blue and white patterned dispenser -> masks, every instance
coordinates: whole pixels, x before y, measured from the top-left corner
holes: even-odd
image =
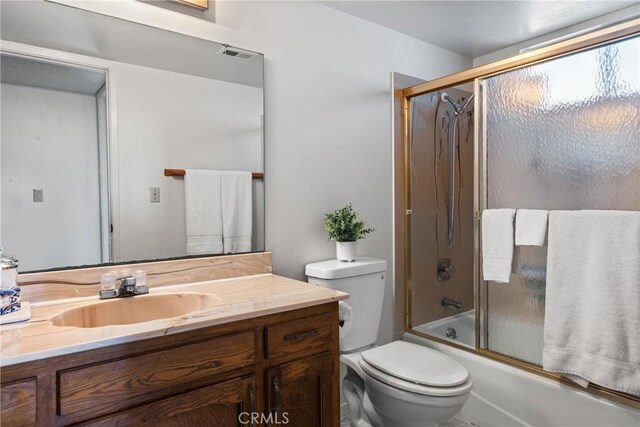
[[[0,290],[1,302],[0,315],[5,315],[21,310],[21,305],[20,289],[17,283],[17,277],[18,259],[3,254],[2,248],[0,248],[0,267],[1,271],[0,280]]]

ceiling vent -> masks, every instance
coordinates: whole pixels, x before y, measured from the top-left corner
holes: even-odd
[[[252,52],[232,47],[226,45],[216,53],[219,54],[230,57],[243,60],[250,60],[254,58],[257,54]]]

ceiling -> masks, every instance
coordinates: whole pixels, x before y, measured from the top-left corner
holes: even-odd
[[[588,0],[560,1],[543,1],[539,0],[509,1],[360,1],[342,0],[340,1],[323,1],[322,4],[346,13],[473,58],[573,25],[625,8],[636,6],[640,13],[640,0],[628,1],[609,0],[605,1]]]
[[[94,96],[106,82],[106,73],[83,68],[72,67],[44,61],[10,55],[2,54],[0,62],[0,82],[5,83],[23,85],[67,92],[79,93]]]

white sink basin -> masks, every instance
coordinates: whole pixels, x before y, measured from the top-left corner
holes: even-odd
[[[82,328],[89,328],[113,325],[122,325],[139,323],[180,316],[206,309],[220,302],[219,298],[214,295],[184,293],[178,294],[144,295],[125,298],[117,298],[67,310],[51,318],[50,321],[56,326],[66,326]]]

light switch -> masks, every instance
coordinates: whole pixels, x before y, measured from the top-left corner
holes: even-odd
[[[33,189],[33,202],[36,203],[41,203],[45,200],[43,200],[44,196],[43,194],[44,190],[42,189]]]
[[[160,201],[160,187],[150,187],[150,202],[153,203],[159,203]]]

